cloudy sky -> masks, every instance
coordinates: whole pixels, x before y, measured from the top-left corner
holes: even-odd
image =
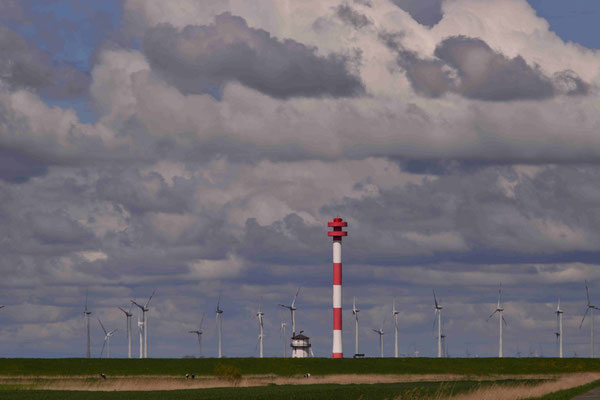
[[[332,301],[331,243],[325,223],[338,214],[349,222],[349,237],[344,240],[344,344],[346,356],[353,354],[352,298],[356,295],[361,317],[361,352],[376,356],[379,338],[370,330],[381,325],[392,334],[391,310],[394,297],[399,308],[400,353],[435,355],[432,288],[444,306],[444,325],[450,356],[497,354],[497,320],[485,322],[495,306],[498,285],[503,284],[506,313],[505,355],[556,355],[554,310],[559,296],[565,313],[565,355],[588,355],[589,326],[578,329],[585,303],[584,279],[589,281],[593,301],[600,301],[600,76],[599,3],[581,0],[254,0],[105,0],[96,2],[0,0],[0,305],[0,357],[77,357],[85,355],[83,308],[87,290],[91,312],[109,328],[119,328],[112,341],[113,355],[126,356],[125,319],[117,307],[157,292],[150,305],[149,356],[178,357],[197,354],[194,330],[204,312],[204,355],[216,356],[214,307],[221,292],[226,356],[256,356],[258,302],[265,312],[265,355],[281,355],[280,323],[290,318],[277,303],[289,302],[299,285],[297,324],[312,339],[315,356],[331,355]],[[93,320],[92,355],[98,356],[102,343],[101,328]],[[393,353],[393,335],[386,335],[386,355]]]

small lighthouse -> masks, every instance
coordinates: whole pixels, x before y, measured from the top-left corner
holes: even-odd
[[[347,236],[347,232],[341,229],[348,226],[347,222],[339,218],[334,218],[332,222],[328,222],[328,226],[334,230],[328,232],[328,236],[333,237],[333,343],[332,358],[343,358],[342,341],[342,237]]]

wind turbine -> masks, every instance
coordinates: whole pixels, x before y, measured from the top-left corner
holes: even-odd
[[[295,325],[295,317],[296,305],[295,307],[296,300],[298,296],[300,288],[299,287],[296,293],[290,306],[285,305],[283,304],[279,304],[279,306],[289,309],[291,313],[292,327],[292,336],[296,336]]]
[[[263,320],[264,312],[261,311],[261,306],[259,302],[259,304],[258,311],[256,315],[258,319],[259,327],[259,336],[258,336],[260,347],[260,353],[259,357],[263,359],[263,334],[264,322]]]
[[[283,358],[286,358],[287,356],[286,346],[287,340],[286,335],[285,333],[287,324],[285,322],[281,322],[280,333],[281,339],[282,337],[283,349]]]
[[[86,291],[86,296],[84,312],[84,316],[86,324],[87,337],[86,346],[86,358],[90,358],[91,357],[90,346],[90,322],[89,320],[91,313],[88,309],[88,294]],[[5,306],[0,307],[1,308]]]
[[[371,329],[378,334],[379,334],[380,348],[380,357],[384,358],[383,346],[384,342],[383,341],[383,337],[384,333],[383,328],[385,320],[382,322],[381,327],[380,329]]]
[[[137,306],[137,307],[141,309],[142,313],[143,330],[144,338],[143,342],[144,346],[143,352],[144,354],[144,358],[147,358],[148,353],[147,352],[147,345],[148,325],[148,321],[146,313],[149,311],[148,306],[149,303],[155,293],[154,289],[151,295],[143,306],[139,304],[134,300],[131,300],[131,303]]]
[[[558,329],[556,333],[558,344],[558,350],[559,358],[563,358],[563,338],[562,331],[563,333],[562,324],[562,316],[563,312],[560,308],[560,299],[559,297],[557,307],[555,312],[557,316],[557,325]]]
[[[131,349],[131,321],[133,304],[132,303],[128,312],[124,309],[120,307],[117,307],[125,314],[126,318],[126,326],[128,345],[128,358],[131,358],[132,354]]]
[[[502,287],[500,286],[499,290],[498,301],[497,306],[495,310],[488,318],[488,320],[492,318],[492,317],[497,311],[499,314],[499,353],[498,357],[501,358],[503,357],[503,322],[506,326],[508,324],[507,323],[503,316],[504,307],[503,309],[501,306],[501,299]]]
[[[218,358],[222,358],[222,316],[223,310],[220,309],[220,295],[218,301],[215,311],[216,311],[217,333],[218,331]]]
[[[104,342],[100,356],[101,359],[105,346],[107,347],[107,354],[106,358],[110,358],[110,337],[119,329],[115,329],[111,331],[107,331],[103,325],[99,318],[98,317],[98,322],[99,322],[105,334],[104,338]]]
[[[199,348],[199,358],[202,358],[202,351],[201,336],[203,333],[203,331],[201,329],[204,317],[204,313],[203,312],[199,326],[198,330],[193,331],[189,331],[189,333],[193,333],[197,335],[198,342]]]
[[[583,316],[583,318],[580,324],[580,330],[588,312],[590,312],[590,325],[591,329],[590,338],[590,357],[593,358],[595,357],[594,346],[594,317],[593,319],[594,310],[600,310],[600,309],[595,306],[591,304],[589,293],[589,290],[587,285],[587,281],[585,281],[586,294],[587,298],[587,305],[586,310]]]
[[[438,350],[437,357],[439,358],[443,357],[442,344],[442,331],[441,327],[442,327],[441,313],[443,308],[438,302],[435,293],[434,289],[433,291],[435,310],[434,312],[437,317],[438,332],[437,339],[437,344]],[[434,328],[436,323],[435,318],[434,320]]]
[[[356,299],[354,296],[353,301],[353,305],[352,312],[355,317],[355,355],[359,354],[359,329],[358,314],[360,310],[356,308]]]

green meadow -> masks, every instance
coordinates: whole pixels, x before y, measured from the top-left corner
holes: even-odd
[[[207,358],[205,359],[32,359],[0,359],[0,376],[50,376],[95,375],[101,373],[108,375],[184,375],[188,373],[207,376],[214,375],[216,367],[220,364],[237,368],[242,375],[263,375],[292,376],[309,372],[313,375],[349,374],[447,374],[472,375],[476,376],[502,374],[514,375],[525,374],[549,374],[600,371],[600,359],[567,358],[563,359],[547,358],[464,358],[398,358],[333,359],[321,358],[295,359],[287,358],[241,358],[221,359]]]

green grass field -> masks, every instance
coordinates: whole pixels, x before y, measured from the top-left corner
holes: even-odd
[[[238,399],[252,400],[256,399],[285,400],[347,399],[378,400],[400,398],[435,398],[441,395],[457,394],[480,387],[492,384],[491,382],[458,381],[452,383],[432,382],[381,384],[338,385],[332,384],[300,385],[290,385],[235,388],[221,388],[190,390],[158,391],[146,392],[105,392],[71,391],[0,390],[0,400],[58,400],[62,399],[73,400],[172,400],[215,400]],[[497,385],[506,385],[521,384],[525,381],[506,380],[493,382]],[[526,381],[532,383],[537,381]]]
[[[600,371],[600,359],[506,358],[471,358],[467,359],[403,358],[398,359],[390,358],[344,359],[338,360],[322,358],[297,359],[267,358],[263,359],[249,358],[207,359],[63,359],[0,359],[0,376],[50,376],[95,375],[102,372],[108,375],[183,375],[188,372],[198,375],[213,375],[218,364],[230,365],[238,368],[243,375],[262,374],[271,374],[281,376],[290,376],[309,372],[314,375],[347,374],[449,374],[472,375],[478,376],[500,374],[548,374],[593,371]]]

